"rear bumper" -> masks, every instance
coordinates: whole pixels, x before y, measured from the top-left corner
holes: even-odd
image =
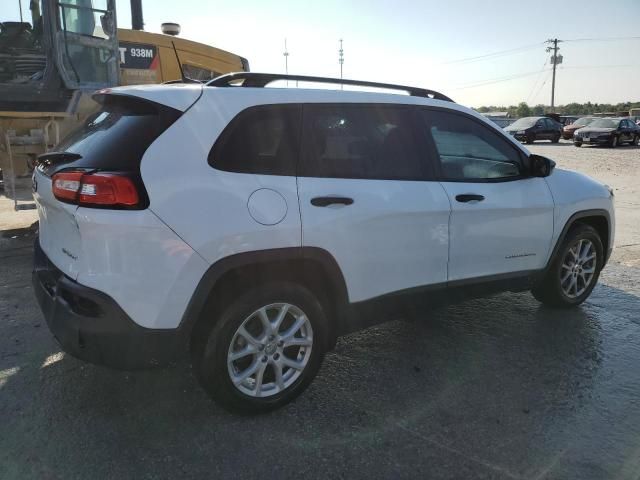
[[[120,369],[136,369],[165,365],[180,358],[186,351],[186,343],[178,329],[168,330],[160,330],[144,328],[134,322],[111,297],[101,292],[84,286],[67,277],[51,263],[36,238],[32,279],[35,293],[49,328],[65,352],[80,359],[93,363]]]

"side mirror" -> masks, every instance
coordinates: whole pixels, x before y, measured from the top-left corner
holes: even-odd
[[[550,175],[556,164],[553,160],[536,154],[530,154],[529,159],[530,175],[534,177],[546,177]]]

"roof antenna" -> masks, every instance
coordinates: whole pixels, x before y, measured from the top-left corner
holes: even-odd
[[[181,78],[181,82],[184,83],[203,83],[199,81],[188,77],[187,77],[184,72],[174,41],[171,41],[176,58],[179,70],[180,70]],[[167,83],[180,83],[175,81],[171,81],[169,82],[164,82]]]

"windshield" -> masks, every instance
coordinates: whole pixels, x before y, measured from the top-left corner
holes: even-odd
[[[585,126],[591,124],[594,120],[593,118],[589,117],[584,117],[576,120],[573,124],[573,125],[578,126]]]
[[[528,128],[532,127],[536,123],[539,118],[537,117],[524,117],[526,118],[521,118],[517,120],[512,124],[511,123],[510,128]]]
[[[610,119],[597,119],[588,125],[595,128],[617,128],[618,124],[618,120]]]

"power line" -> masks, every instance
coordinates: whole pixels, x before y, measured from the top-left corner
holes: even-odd
[[[527,97],[527,103],[529,102],[534,91],[543,73],[549,59],[545,59],[545,61],[536,79],[528,96]]]
[[[594,41],[611,41],[634,40],[640,40],[640,36],[631,36],[629,37],[612,37],[592,38],[588,38],[568,39],[563,41],[567,42],[571,42]]]
[[[544,81],[540,86],[535,94],[531,99],[531,101],[533,104],[535,100],[541,92],[544,87],[548,81],[549,79],[550,73],[548,73]],[[551,71],[549,69],[548,72],[550,72]]]
[[[559,68],[563,70],[566,69],[587,69],[608,68],[621,68],[636,67],[640,67],[640,64],[636,65],[630,64],[622,64],[620,65],[588,65],[568,66],[564,66]]]
[[[468,57],[442,63],[445,65],[463,63],[469,63],[486,59],[491,59],[507,55],[523,52],[540,46],[548,42],[541,42],[537,43],[500,51],[484,54],[478,56]],[[629,36],[627,37],[613,37],[591,38],[582,38],[562,40],[564,42],[604,41],[640,40],[640,36]]]
[[[473,88],[482,86],[487,85],[509,81],[516,79],[534,75],[539,75],[541,71],[533,71],[535,72],[530,72],[491,79],[484,80],[476,83],[469,84],[454,88],[454,90]]]
[[[468,63],[485,59],[495,58],[506,55],[517,53],[539,47],[545,43],[543,41],[538,43],[529,45],[501,51],[486,54],[478,56],[464,58],[443,63],[444,65],[462,63]]]

